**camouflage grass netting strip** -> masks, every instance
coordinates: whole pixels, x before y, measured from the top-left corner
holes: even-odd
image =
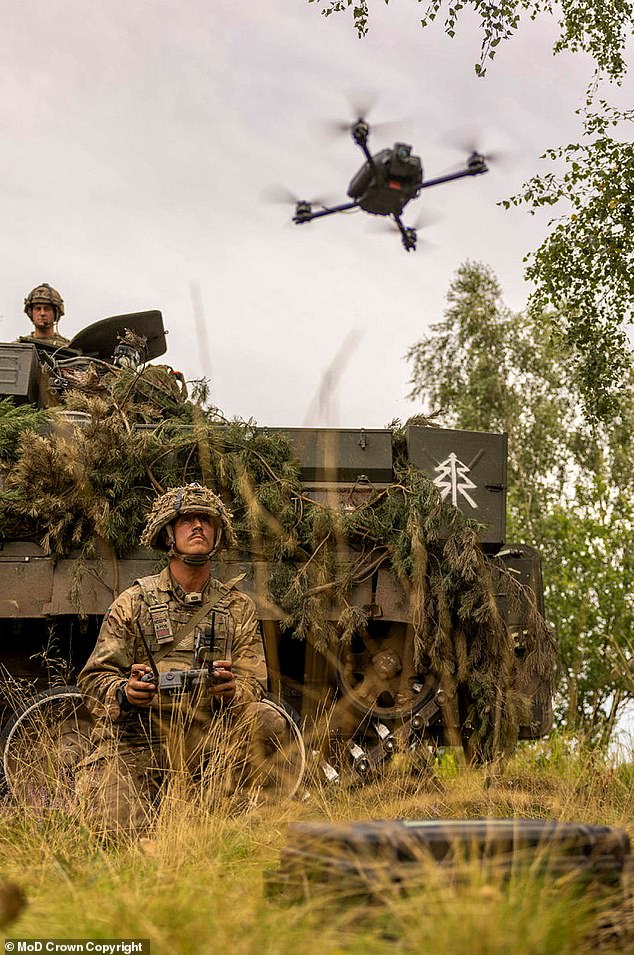
[[[426,661],[452,685],[465,687],[472,702],[468,718],[474,728],[472,740],[485,755],[513,747],[519,724],[527,721],[532,687],[552,687],[556,650],[554,639],[533,603],[526,625],[524,660],[519,662],[495,597],[502,591],[511,605],[521,600],[520,587],[510,574],[486,561],[477,542],[477,527],[452,506],[443,503],[433,483],[399,454],[404,434],[395,429],[395,482],[372,494],[359,506],[342,509],[317,503],[304,494],[289,443],[281,434],[258,430],[253,422],[230,421],[177,395],[169,378],[165,384],[154,368],[151,378],[129,372],[116,375],[109,394],[66,393],[61,411],[88,414],[83,427],[74,427],[55,409],[46,413],[0,401],[0,537],[37,541],[49,555],[60,557],[77,550],[84,559],[94,556],[106,546],[115,557],[122,557],[136,547],[151,500],[169,487],[198,479],[220,493],[232,509],[240,550],[270,563],[269,594],[282,610],[282,625],[323,648],[348,639],[367,623],[363,609],[351,603],[352,588],[384,566],[392,570],[409,598],[416,664]]]

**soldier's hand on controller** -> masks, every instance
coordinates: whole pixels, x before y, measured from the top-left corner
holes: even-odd
[[[236,684],[235,677],[232,672],[232,662],[229,660],[219,660],[213,662],[213,669],[214,681],[210,688],[211,695],[219,699],[227,702],[234,697],[236,690]]]
[[[150,706],[157,689],[155,681],[147,682],[142,682],[142,677],[147,674],[152,674],[152,668],[146,664],[133,664],[129,678],[125,688],[125,693],[129,702],[135,706],[142,707],[146,707]]]

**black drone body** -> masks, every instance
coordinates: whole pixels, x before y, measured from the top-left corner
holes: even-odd
[[[303,200],[297,202],[293,219],[296,224],[302,224],[324,216],[357,208],[373,215],[390,216],[396,224],[401,234],[402,244],[407,251],[415,250],[417,242],[417,230],[404,225],[400,218],[405,206],[419,195],[422,189],[464,177],[478,175],[489,171],[485,159],[478,151],[472,153],[463,169],[435,179],[425,180],[420,157],[412,154],[412,147],[404,143],[395,143],[393,147],[384,149],[372,156],[368,148],[369,126],[364,119],[359,119],[351,128],[352,138],[364,153],[366,161],[350,182],[347,193],[352,201],[331,207],[325,207],[313,212],[311,203]]]

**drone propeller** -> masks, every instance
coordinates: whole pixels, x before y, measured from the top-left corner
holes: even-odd
[[[485,150],[482,146],[483,135],[472,128],[462,128],[451,130],[441,138],[446,144],[468,156],[469,160],[474,157],[479,157],[488,165],[494,164],[500,166],[507,166],[512,164],[512,155],[509,150]]]
[[[490,150],[484,151],[480,149],[474,149],[469,152],[467,162],[474,158],[478,158],[488,165],[495,165],[499,167],[511,165],[512,160],[508,151],[496,149],[492,151]]]
[[[442,216],[438,210],[430,209],[425,210],[420,210],[413,222],[411,226],[417,230],[423,227],[431,226],[438,223],[442,218]]]
[[[350,134],[354,127],[360,124],[364,124],[370,129],[369,117],[373,111],[378,99],[377,94],[367,94],[350,98],[350,111],[348,120],[323,120],[322,125],[326,133],[334,138],[344,134]],[[392,121],[372,122],[371,126],[372,132],[385,133],[402,125],[403,120],[394,120]]]
[[[349,121],[337,121],[323,120],[322,125],[327,134],[332,138],[337,138],[344,134],[350,134],[353,129],[357,124],[362,123],[366,125],[371,129],[373,133],[381,133],[386,134],[396,130],[403,125],[403,120],[384,121],[370,124],[365,116],[361,114],[353,120]]]
[[[351,118],[347,120],[323,120],[324,127],[334,135],[348,133],[356,123],[362,122],[367,124],[368,118],[376,104],[377,98],[376,94],[371,94],[368,92],[349,97],[350,115]]]
[[[296,204],[306,202],[311,205],[325,208],[337,201],[324,197],[314,197],[309,200],[298,196],[285,186],[277,184],[273,184],[263,189],[261,193],[261,197],[265,202],[273,204],[298,206]]]
[[[290,204],[296,204],[299,199],[291,190],[286,187],[279,184],[274,184],[264,188],[260,195],[261,199],[268,203],[285,205]]]

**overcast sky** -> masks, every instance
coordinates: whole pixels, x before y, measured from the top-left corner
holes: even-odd
[[[544,237],[545,220],[495,206],[544,165],[537,160],[546,147],[578,138],[580,125],[574,114],[592,74],[592,63],[582,55],[552,55],[556,26],[547,19],[525,26],[499,53],[484,81],[472,72],[480,45],[475,20],[463,22],[453,42],[437,27],[423,31],[417,26],[423,8],[411,0],[373,5],[370,35],[359,41],[347,15],[325,18],[306,0],[90,0],[24,0],[4,6],[1,31],[0,162],[0,336],[7,341],[28,330],[22,302],[28,289],[45,280],[62,291],[67,313],[59,328],[67,336],[106,316],[149,308],[161,308],[169,335],[167,360],[188,377],[211,376],[213,401],[229,416],[253,417],[263,425],[383,426],[418,409],[405,399],[409,370],[403,354],[442,314],[448,286],[457,267],[467,258],[485,260],[499,274],[509,306],[521,308],[527,299],[521,257]],[[334,141],[325,134],[323,119],[354,119],[348,100],[369,93],[379,96],[369,120],[402,119],[399,127],[370,136],[375,152],[397,139],[413,144],[430,179],[456,165],[465,155],[446,136],[457,130],[477,130],[482,150],[506,149],[515,162],[483,176],[428,190],[405,211],[406,223],[426,208],[443,217],[419,233],[419,251],[406,255],[396,234],[375,233],[375,219],[360,212],[298,227],[289,224],[293,209],[264,203],[262,192],[280,183],[304,199],[319,196],[341,201],[363,157],[346,134]],[[320,382],[333,360],[337,387],[320,397]],[[200,299],[208,348],[193,316]]]

